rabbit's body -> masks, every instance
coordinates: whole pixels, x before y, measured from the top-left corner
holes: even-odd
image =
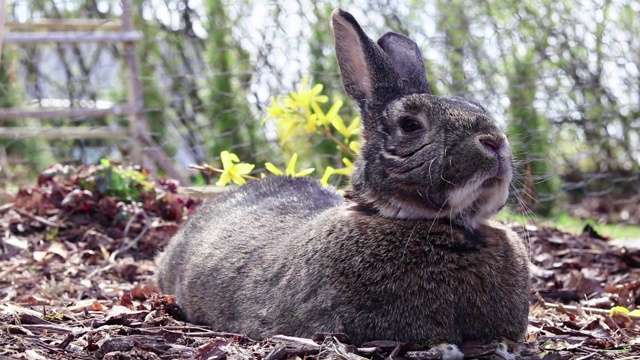
[[[443,219],[416,221],[384,218],[365,211],[313,180],[302,178],[276,177],[245,185],[200,209],[175,238],[159,262],[161,288],[166,292],[178,294],[178,301],[191,321],[212,325],[218,330],[244,332],[255,338],[284,334],[309,337],[316,332],[345,332],[357,344],[372,340],[424,341],[428,339],[456,343],[466,340],[492,340],[502,336],[514,340],[520,340],[527,324],[528,290],[526,250],[517,235],[496,224],[481,225],[476,231],[468,231]],[[255,198],[256,194],[274,194],[275,189],[280,196]],[[174,257],[179,254],[188,261],[176,262]]]
[[[163,292],[175,294],[189,320],[210,325],[220,330],[246,333],[257,338],[277,334],[309,336],[316,332],[344,332],[357,344],[376,339],[460,343],[466,340],[489,341],[503,337],[516,342],[523,339],[527,327],[529,282],[528,253],[522,240],[515,233],[488,219],[505,204],[513,171],[508,141],[481,105],[461,98],[443,98],[431,95],[418,45],[401,34],[387,33],[376,43],[367,37],[352,16],[338,9],[332,16],[338,60],[346,92],[359,106],[362,119],[362,153],[355,163],[354,172],[344,197],[311,179],[276,177],[251,183],[228,193],[200,208],[188,221],[157,260],[159,284]]]

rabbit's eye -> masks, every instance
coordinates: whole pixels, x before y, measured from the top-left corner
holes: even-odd
[[[404,117],[399,120],[399,125],[401,129],[404,133],[411,133],[423,129],[423,127],[422,123],[418,120],[412,117]]]

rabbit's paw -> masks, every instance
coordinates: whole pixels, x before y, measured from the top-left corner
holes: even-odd
[[[444,360],[460,360],[464,358],[464,354],[460,351],[458,347],[453,344],[443,343],[428,349],[428,355],[431,356],[438,357]]]
[[[516,355],[510,352],[509,351],[507,344],[503,342],[499,342],[497,347],[495,351],[495,354],[500,357],[506,360],[516,360]]]

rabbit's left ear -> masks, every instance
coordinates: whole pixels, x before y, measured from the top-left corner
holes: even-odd
[[[431,94],[431,90],[426,75],[425,63],[419,48],[415,42],[406,36],[392,32],[388,32],[379,39],[377,43],[382,48],[389,58],[393,67],[400,76],[402,81],[402,91],[403,95],[418,93],[424,93]]]
[[[351,98],[357,102],[361,109],[372,103],[383,104],[401,95],[402,85],[399,74],[394,69],[389,58],[382,48],[366,35],[352,15],[340,9],[335,9],[332,14],[331,22],[335,38],[336,53],[345,91]]]

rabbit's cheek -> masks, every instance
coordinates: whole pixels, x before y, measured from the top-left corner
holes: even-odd
[[[474,202],[478,196],[478,188],[477,181],[473,181],[473,185],[466,184],[465,186],[457,187],[450,191],[448,195],[449,201],[449,205],[451,208],[451,214],[456,215],[462,212],[470,207]]]
[[[508,189],[510,182],[505,179],[490,179],[496,181],[487,187],[482,189],[482,193],[476,201],[477,207],[474,219],[476,223],[483,223],[498,212],[506,203],[509,193]]]

